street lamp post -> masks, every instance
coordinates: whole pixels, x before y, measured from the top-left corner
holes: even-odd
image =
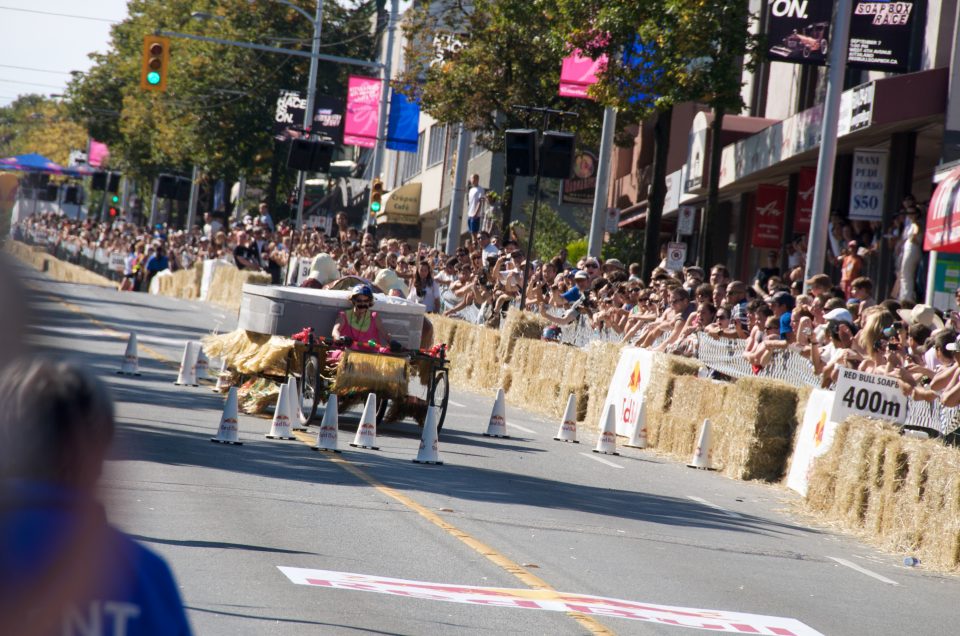
[[[297,10],[311,20],[313,27],[313,32],[309,73],[303,127],[308,134],[312,136],[313,111],[314,111],[317,76],[318,56],[320,52],[320,41],[322,29],[322,20],[323,0],[317,0],[315,18],[311,18],[301,9],[284,0],[276,0]],[[297,230],[302,230],[305,195],[305,171],[300,170],[298,177],[298,198],[296,224]]]

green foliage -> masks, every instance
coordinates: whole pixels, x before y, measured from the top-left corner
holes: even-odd
[[[70,150],[85,150],[87,143],[87,135],[83,127],[70,120],[65,108],[60,102],[38,95],[26,95],[20,97],[7,106],[0,108],[0,156],[9,156],[30,153],[38,153],[59,164],[66,165]]]
[[[570,263],[575,265],[579,260],[587,255],[589,247],[587,236],[579,239],[572,241],[567,244],[568,260]]]
[[[502,130],[521,126],[542,127],[542,119],[516,111],[514,105],[544,106],[579,113],[577,120],[566,118],[562,124],[574,130],[586,145],[598,145],[602,106],[590,100],[562,98],[558,95],[559,73],[565,49],[552,35],[555,26],[554,12],[544,3],[528,0],[477,0],[467,5],[457,2],[427,0],[413,5],[404,23],[407,65],[398,83],[421,96],[424,111],[443,123],[463,123],[477,135],[478,143],[487,149],[499,150],[503,145]],[[446,56],[442,62],[430,65],[435,56],[433,40],[438,35],[456,34],[464,46],[459,52]],[[560,126],[555,119],[550,127]]]
[[[611,237],[602,247],[601,254],[603,259],[615,258],[619,260],[626,266],[633,262],[639,262],[642,260],[644,241],[644,232],[635,230],[621,230],[609,236]]]
[[[281,89],[305,91],[310,59],[177,38],[172,39],[167,92],[147,93],[139,87],[143,35],[160,30],[194,33],[218,38],[309,50],[313,27],[305,17],[278,2],[250,2],[246,0],[130,0],[126,19],[112,27],[109,51],[92,56],[94,64],[90,71],[73,79],[68,90],[72,114],[84,122],[93,136],[108,143],[115,158],[134,176],[148,178],[167,170],[187,171],[194,162],[212,174],[232,178],[243,172],[254,178],[270,169],[274,150],[271,129],[277,96]],[[321,49],[324,53],[370,60],[376,54],[374,38],[370,33],[370,20],[376,10],[377,0],[365,0],[349,8],[334,2],[325,2]],[[350,66],[321,63],[318,72],[317,93],[343,97]],[[213,14],[218,18],[201,22],[189,17],[195,10]],[[310,14],[311,4],[300,2]]]
[[[561,218],[554,208],[545,203],[541,202],[537,212],[533,243],[533,257],[542,260],[547,260],[556,256],[561,249],[581,235]],[[529,219],[533,209],[533,202],[531,201],[523,206],[523,214]],[[519,232],[525,239],[528,235],[526,225],[518,222],[514,223],[521,228]]]

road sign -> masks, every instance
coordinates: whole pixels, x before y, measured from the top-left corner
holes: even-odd
[[[897,379],[863,372],[852,369],[841,368],[835,391],[835,397],[829,421],[842,422],[850,415],[856,415],[891,421],[902,424],[906,422],[908,402],[899,387]]]
[[[676,242],[670,242],[668,245],[666,263],[666,269],[673,271],[681,271],[686,260],[687,251],[687,247],[686,243]]]
[[[684,236],[688,236],[693,234],[696,211],[696,208],[692,206],[680,206],[678,213],[678,217],[677,230],[679,235]]]

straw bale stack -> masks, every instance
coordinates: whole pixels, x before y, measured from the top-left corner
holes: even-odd
[[[830,450],[815,461],[810,477],[810,486],[805,504],[807,509],[818,516],[860,534],[885,549],[918,557],[923,565],[946,571],[960,571],[960,449],[945,446],[937,440],[904,439],[891,424],[854,416],[840,425]]]
[[[451,379],[453,383],[479,390],[499,388],[502,374],[502,364],[497,355],[500,335],[495,329],[462,323],[455,327],[455,357],[451,363]]]
[[[652,446],[658,446],[660,429],[666,424],[665,419],[670,409],[674,392],[674,385],[676,378],[683,376],[693,376],[699,372],[700,366],[696,361],[682,357],[664,354],[657,354],[654,361],[651,379],[646,391],[647,435],[648,444]]]
[[[503,382],[507,399],[553,417],[562,417],[569,393],[575,393],[578,403],[586,409],[587,388],[585,382],[588,355],[581,349],[551,342],[520,338],[514,348],[512,358],[504,375]]]
[[[171,276],[162,277],[158,279],[158,295],[168,296],[192,300],[199,298],[202,275],[202,261],[198,261],[192,268],[173,272]]]
[[[714,406],[717,410],[711,420],[714,425],[713,452],[720,469],[728,476],[737,479],[779,480],[784,473],[787,456],[790,452],[797,424],[797,389],[791,385],[775,380],[756,378],[741,378],[730,387],[721,406]]]
[[[545,327],[550,324],[548,320],[534,313],[511,307],[508,311],[506,318],[499,328],[501,336],[498,351],[499,358],[505,362],[510,361],[517,342],[523,339],[539,340]]]
[[[434,314],[430,314],[428,317],[433,327],[434,336],[433,337],[434,343],[444,343],[448,345],[447,351],[448,357],[452,360],[456,353],[457,348],[455,343],[457,326],[464,324],[462,321]]]
[[[697,439],[703,420],[709,418],[715,422],[724,404],[725,398],[732,385],[687,375],[675,377],[673,387],[673,399],[668,413],[661,420],[661,424],[656,432],[655,441],[651,441],[648,422],[648,443],[663,451],[684,459],[689,459],[696,447]]]
[[[52,279],[67,283],[86,284],[116,288],[118,283],[77,265],[60,260],[49,254],[42,247],[32,247],[19,242],[10,240],[5,243],[4,249],[23,262],[41,271],[45,271]]]
[[[585,387],[586,399],[581,401],[578,394],[578,416],[589,429],[597,430],[601,424],[601,420],[604,402],[623,347],[621,344],[593,342],[586,349],[587,357],[584,374],[581,379],[570,377],[570,381],[580,380]],[[580,386],[579,391],[585,390]]]
[[[242,288],[245,283],[264,285],[269,285],[271,281],[270,275],[265,273],[240,270],[234,267],[219,267],[215,270],[206,301],[214,303],[235,311],[239,311],[242,295]]]

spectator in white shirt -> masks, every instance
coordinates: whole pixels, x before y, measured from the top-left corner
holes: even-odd
[[[472,174],[470,182],[470,188],[468,192],[468,202],[467,221],[469,233],[475,237],[480,233],[483,214],[483,209],[485,201],[485,189],[479,185],[479,174]]]

